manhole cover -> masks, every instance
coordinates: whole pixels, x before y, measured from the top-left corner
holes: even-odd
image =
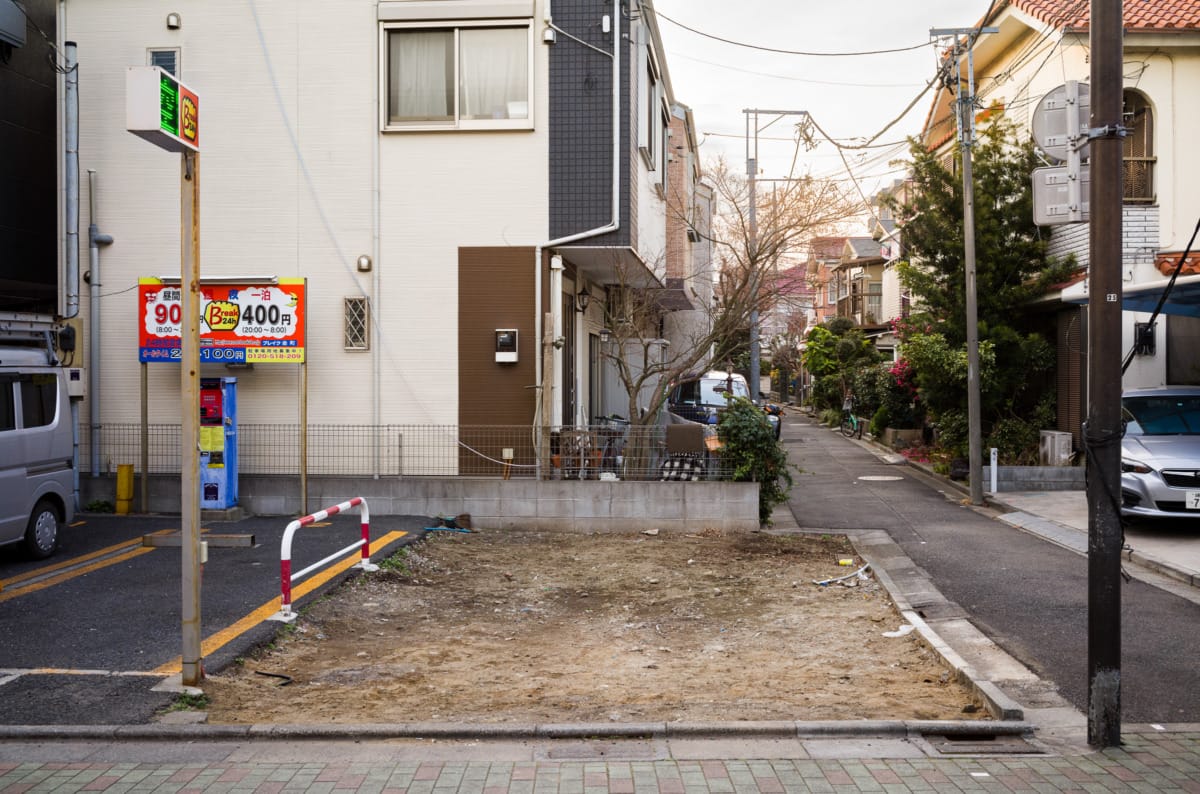
[[[927,734],[924,737],[937,752],[944,755],[976,755],[1043,754],[1042,750],[1030,744],[1018,735],[1001,735],[995,736],[977,735],[948,736]]]
[[[863,481],[879,482],[898,481],[903,479],[903,477],[891,475],[869,475],[856,478]]]

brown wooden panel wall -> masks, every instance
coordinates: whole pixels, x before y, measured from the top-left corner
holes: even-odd
[[[1086,308],[1070,307],[1058,313],[1057,358],[1057,430],[1071,432],[1076,449],[1081,445],[1081,424],[1086,415],[1087,342]]]
[[[459,422],[460,426],[481,425],[533,425],[537,393],[535,389],[537,345],[534,330],[534,247],[467,248],[459,248]],[[494,331],[514,327],[518,330],[518,363],[504,364],[495,362]],[[502,446],[516,446],[511,440],[485,444],[485,455],[499,459]],[[482,473],[479,458],[461,461],[467,472]]]

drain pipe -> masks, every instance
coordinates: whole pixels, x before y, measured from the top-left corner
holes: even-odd
[[[65,114],[64,118],[65,152],[64,172],[65,210],[64,296],[63,319],[71,319],[78,315],[80,306],[79,263],[79,123],[77,46],[75,41],[65,41],[64,46],[65,65],[64,86]]]
[[[113,243],[112,235],[100,234],[96,221],[96,171],[89,168],[89,266],[88,279],[90,294],[88,347],[88,391],[91,461],[91,473],[94,478],[100,475],[100,451],[98,442],[100,430],[100,294],[101,283],[99,248]]]
[[[535,319],[536,337],[545,344],[543,323],[542,278],[543,249],[551,249],[580,240],[618,230],[620,226],[621,115],[620,102],[621,69],[620,64],[620,4],[615,4],[612,18],[613,50],[609,56],[613,60],[612,113],[612,192],[611,222],[603,226],[545,242],[535,248]],[[548,384],[550,393],[549,401],[552,419],[558,418],[561,425],[561,402],[556,398],[558,389],[555,383],[546,384],[541,350],[536,358],[536,382],[541,385],[541,397],[544,398]],[[561,295],[552,294],[550,305],[553,329],[562,329]],[[539,411],[544,399],[538,399],[539,415],[538,428],[544,424],[545,418]],[[561,268],[557,286],[561,292]],[[541,475],[539,459],[539,480]]]

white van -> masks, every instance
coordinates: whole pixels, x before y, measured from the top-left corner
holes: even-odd
[[[73,520],[74,456],[71,411],[63,369],[51,362],[46,349],[0,346],[0,546],[22,543],[29,556],[39,559],[52,555],[58,544],[60,527]]]

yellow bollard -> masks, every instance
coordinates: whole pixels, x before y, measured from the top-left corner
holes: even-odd
[[[130,464],[119,464],[117,472],[116,503],[116,513],[120,515],[126,515],[130,513],[134,489],[134,466]]]

